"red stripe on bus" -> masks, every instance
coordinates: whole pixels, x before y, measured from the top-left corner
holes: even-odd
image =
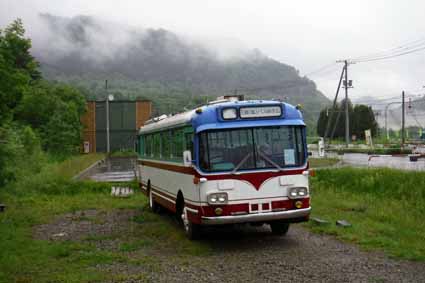
[[[176,172],[184,174],[193,175],[197,178],[205,177],[208,180],[217,180],[230,179],[237,180],[246,181],[250,183],[258,190],[265,181],[271,178],[276,177],[288,175],[297,175],[301,174],[309,168],[308,163],[306,168],[300,169],[288,170],[276,172],[261,172],[243,173],[236,175],[229,173],[220,174],[216,175],[204,175],[200,174],[192,167],[188,167],[176,165],[160,163],[151,161],[147,161],[143,160],[142,165],[156,168],[164,170]]]
[[[164,170],[176,172],[184,174],[195,175],[196,171],[194,168],[190,167],[181,166],[177,165],[160,163],[156,162],[143,160],[142,162],[141,160],[142,165],[150,167],[152,167]]]
[[[173,212],[176,212],[176,204],[170,201],[170,199],[174,201],[175,201],[175,198],[167,195],[156,189],[152,188],[150,189],[154,192],[156,193],[152,195],[153,199],[161,205]]]
[[[167,194],[160,190],[159,188],[151,186],[154,188],[151,188],[151,190],[160,195],[163,197],[168,198],[174,201],[176,201],[176,197],[175,197],[172,195]]]
[[[262,184],[267,180],[271,178],[276,177],[290,175],[298,175],[304,173],[302,172],[308,169],[300,169],[296,170],[292,170],[276,172],[260,172],[246,173],[238,175],[223,174],[217,175],[213,175],[203,176],[209,180],[214,180],[231,179],[243,181],[246,181],[250,183],[258,190],[259,190]]]

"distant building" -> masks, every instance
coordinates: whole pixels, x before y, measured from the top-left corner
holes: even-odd
[[[135,101],[109,101],[110,115],[110,150],[114,151],[134,149],[138,130],[151,115],[152,109],[152,105],[151,101],[145,100],[139,100]],[[82,143],[82,151],[86,153],[101,152],[106,152],[106,101],[87,101],[87,112],[80,118],[84,127]]]

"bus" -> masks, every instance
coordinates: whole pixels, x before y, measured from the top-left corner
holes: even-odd
[[[296,107],[280,101],[252,100],[242,101],[230,99],[222,99],[183,113],[170,116],[165,115],[149,120],[140,129],[138,136],[138,146],[137,177],[141,190],[148,196],[150,209],[155,212],[163,208],[175,213],[182,224],[189,239],[198,239],[204,226],[249,223],[255,225],[270,224],[272,234],[285,235],[291,223],[307,221],[311,210],[310,206],[308,153],[306,143],[306,128],[301,111]]]

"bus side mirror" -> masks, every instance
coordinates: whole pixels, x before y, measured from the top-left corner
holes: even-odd
[[[187,150],[183,152],[183,156],[184,166],[186,167],[190,167],[192,166],[192,162],[191,151]]]

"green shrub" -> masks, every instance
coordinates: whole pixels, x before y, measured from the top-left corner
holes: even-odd
[[[16,124],[9,124],[0,128],[0,139],[1,143],[0,150],[0,187],[1,187],[19,178],[20,175],[26,175],[39,172],[46,161],[46,156],[42,151],[40,145],[40,140],[29,126],[23,126]]]

